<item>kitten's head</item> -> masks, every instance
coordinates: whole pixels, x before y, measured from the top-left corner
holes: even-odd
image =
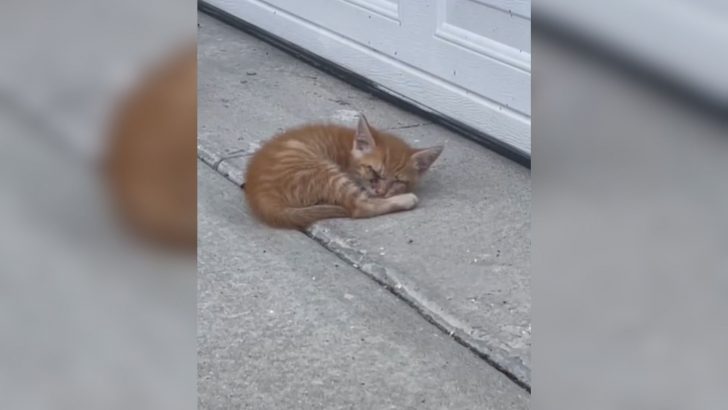
[[[393,136],[377,132],[370,127],[365,117],[360,114],[353,142],[352,151],[351,172],[359,184],[367,190],[371,196],[387,197],[412,191],[420,177],[427,171],[443,150],[443,146],[420,149],[411,148],[401,140]]]

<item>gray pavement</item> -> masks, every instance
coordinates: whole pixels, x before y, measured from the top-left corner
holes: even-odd
[[[418,147],[444,143],[446,149],[418,190],[420,205],[413,211],[366,220],[332,220],[315,225],[308,234],[364,273],[392,287],[401,297],[459,341],[484,355],[525,384],[530,384],[530,355],[531,337],[530,314],[530,171],[460,136],[362,92],[238,30],[201,13],[198,43],[199,157],[236,183],[242,183],[246,160],[265,139],[286,128],[310,121],[321,120],[350,123],[358,111],[365,113],[374,126],[391,130]]]
[[[198,296],[199,402],[202,409],[246,408],[257,409],[388,409],[525,409],[528,405],[528,394],[505,376],[439,330],[394,295],[301,233],[267,229],[251,219],[242,205],[244,200],[240,188],[201,162],[198,167],[199,246],[198,251]]]

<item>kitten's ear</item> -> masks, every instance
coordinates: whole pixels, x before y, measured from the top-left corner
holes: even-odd
[[[431,147],[431,148],[420,149],[416,151],[411,155],[410,160],[412,165],[418,173],[420,175],[424,174],[430,167],[439,156],[445,147],[440,145],[440,146]]]
[[[370,127],[364,115],[360,114],[356,130],[352,151],[355,157],[360,157],[365,154],[371,153],[375,149],[375,144]]]

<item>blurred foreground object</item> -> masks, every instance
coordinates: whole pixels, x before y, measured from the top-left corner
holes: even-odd
[[[728,356],[724,355],[728,340],[728,275],[728,217],[728,146],[725,109],[719,116],[721,107],[696,98],[701,89],[683,80],[684,86],[695,90],[691,99],[673,87],[653,71],[626,68],[626,61],[601,52],[536,29],[534,33],[534,125],[538,134],[534,141],[533,264],[534,390],[532,407],[542,410],[683,409],[720,410],[728,408]],[[636,44],[657,39],[649,17],[604,11],[600,27],[619,26],[641,20],[630,29]],[[674,60],[684,58],[683,45],[692,41],[702,45],[700,34],[675,41],[666,36],[661,47],[670,49]],[[624,7],[624,2],[607,3],[593,8],[573,1],[575,10],[585,10],[584,21],[594,20],[593,10]],[[719,95],[726,79],[705,77],[703,84]],[[691,64],[713,66],[724,56],[712,55],[712,60],[691,60]],[[654,6],[656,16],[675,6],[675,1]],[[629,54],[629,49],[612,48],[611,52]],[[685,26],[675,27],[674,33],[685,33]],[[621,38],[627,31],[610,34]],[[666,60],[661,69],[671,70]],[[688,9],[694,2],[683,2]]]
[[[109,182],[98,172],[109,143],[109,118],[115,117],[120,95],[127,95],[151,69],[178,51],[180,45],[193,43],[196,16],[194,4],[169,0],[141,1],[41,0],[30,2],[11,0],[4,2],[0,20],[0,132],[0,312],[0,408],[5,409],[183,409],[195,406],[196,355],[195,334],[196,259],[190,254],[164,252],[120,233],[112,213],[115,203],[107,193]],[[150,112],[162,112],[161,105]],[[188,166],[194,169],[194,156]]]
[[[196,49],[193,45],[167,61],[132,90],[128,99],[124,101],[112,128],[105,165],[113,199],[125,222],[138,234],[166,245],[194,248],[196,241],[196,120],[197,109],[196,92]]]
[[[698,99],[723,108],[728,107],[728,54],[723,52],[728,34],[728,5],[725,1],[707,0],[688,1],[672,0],[617,0],[606,2],[592,1],[540,0],[533,3],[534,23],[540,32],[558,33],[562,40],[581,44],[589,48],[596,48],[602,53],[635,70],[648,74],[644,79],[671,88],[692,99]]]

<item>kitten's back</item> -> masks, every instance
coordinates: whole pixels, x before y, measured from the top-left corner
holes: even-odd
[[[328,188],[328,171],[335,167],[345,169],[348,165],[354,133],[353,129],[331,124],[314,124],[300,127],[284,132],[265,143],[251,158],[246,172],[245,185],[246,198],[255,216],[274,227],[301,229],[320,219],[349,216],[342,209],[330,208],[319,208],[308,212],[294,210],[317,205],[321,198],[321,191]]]

